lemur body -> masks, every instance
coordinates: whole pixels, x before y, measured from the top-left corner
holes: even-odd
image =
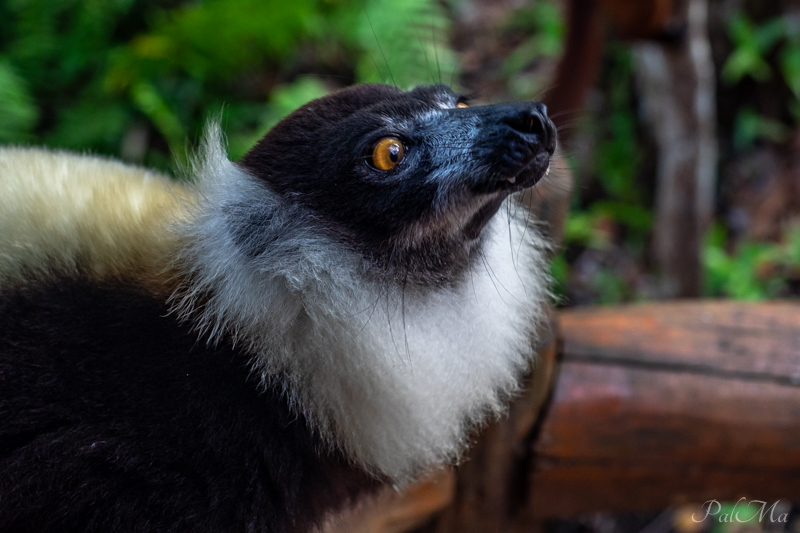
[[[307,104],[277,126],[237,164],[228,161],[217,137],[212,133],[195,168],[199,184],[189,188],[117,163],[36,150],[0,149],[0,332],[0,531],[304,531],[328,513],[382,482],[401,484],[438,465],[458,460],[471,429],[501,410],[528,364],[547,292],[544,242],[510,195],[535,184],[545,174],[555,147],[554,129],[540,104],[526,103],[464,108],[456,94],[441,86],[402,90],[365,84]]]

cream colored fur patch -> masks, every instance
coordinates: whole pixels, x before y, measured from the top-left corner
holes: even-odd
[[[79,271],[98,278],[121,276],[148,278],[162,272],[167,262],[172,239],[167,228],[191,194],[189,188],[155,172],[103,158],[42,149],[6,147],[0,149],[0,283],[4,285],[46,275],[50,272],[75,273]]]

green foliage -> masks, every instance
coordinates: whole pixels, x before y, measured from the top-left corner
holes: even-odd
[[[722,80],[727,83],[736,83],[747,75],[758,81],[763,81],[771,77],[771,69],[764,56],[785,36],[785,24],[784,19],[774,19],[760,26],[754,25],[744,13],[739,13],[731,19],[728,26],[728,33],[734,45],[734,49],[722,67]]]
[[[296,0],[289,2],[278,0],[208,0],[201,3],[189,4],[167,11],[153,11],[151,16],[154,21],[148,31],[138,35],[114,51],[106,78],[107,88],[122,92],[141,80],[180,76],[203,83],[229,79],[265,62],[279,63],[304,41],[320,34],[324,23],[314,0]]]
[[[637,132],[638,121],[632,93],[633,61],[630,50],[616,45],[611,52],[611,59],[607,76],[615,81],[608,89],[606,106],[608,110],[608,116],[602,119],[599,144],[596,149],[595,171],[597,178],[611,199],[631,205],[641,204],[641,193],[636,180],[641,162],[641,144]]]
[[[758,26],[748,19],[744,13],[739,13],[731,19],[728,29],[734,48],[722,68],[722,79],[725,83],[734,84],[748,76],[760,82],[769,79],[772,75],[772,70],[766,57],[777,48],[780,48],[779,61],[779,69],[783,79],[796,98],[800,99],[800,31],[795,21],[782,17],[771,19]]]
[[[456,67],[455,54],[445,45],[449,23],[442,6],[435,0],[415,0],[400,3],[384,0],[237,0],[173,1],[168,8],[153,0],[10,0],[0,5],[0,141],[42,143],[127,157],[164,167],[169,165],[170,152],[180,162],[185,156],[189,142],[198,138],[207,118],[222,115],[231,142],[230,151],[237,158],[278,120],[298,106],[350,81],[383,81],[403,87],[435,81],[450,82]],[[145,143],[142,151],[124,148],[134,137]],[[329,82],[313,73],[330,74]]]
[[[705,292],[707,296],[723,296],[751,301],[777,297],[785,287],[787,278],[797,278],[800,261],[800,225],[790,228],[781,243],[763,243],[744,240],[738,243],[733,253],[726,250],[727,235],[723,228],[717,224],[708,234],[704,248],[703,259],[705,270]]]
[[[76,150],[84,150],[88,148],[104,153],[113,154],[119,149],[123,134],[134,116],[133,111],[124,103],[108,98],[94,100],[83,99],[64,107],[58,111],[58,121],[51,130],[43,134],[43,139],[46,144]]]
[[[29,92],[25,80],[20,77],[12,65],[8,61],[0,60],[0,142],[17,142],[26,141],[31,138],[31,133],[36,121],[38,112],[32,97]]]
[[[800,39],[795,36],[788,42],[781,55],[781,70],[785,81],[792,92],[796,99],[800,100]]]
[[[510,19],[507,31],[518,31],[527,37],[503,60],[501,71],[508,79],[509,89],[517,98],[527,98],[543,89],[543,80],[524,71],[541,58],[556,58],[562,53],[566,28],[562,14],[557,4],[548,0],[539,0],[517,10]]]
[[[592,293],[592,302],[603,305],[610,305],[633,301],[640,298],[634,286],[619,273],[610,268],[598,268],[587,275],[588,279],[582,279],[579,283]],[[572,267],[567,260],[563,252],[552,260],[550,273],[555,282],[553,289],[555,304],[567,304],[566,297],[569,286],[574,282],[572,278]]]
[[[597,181],[604,192],[603,197],[592,200],[583,207],[587,216],[594,221],[604,218],[620,224],[639,242],[643,241],[651,227],[652,215],[644,206],[645,202],[644,194],[638,181],[642,159],[643,146],[638,131],[638,123],[633,93],[633,63],[630,50],[618,44],[611,44],[603,76],[606,80],[602,111],[588,120],[585,126],[597,140],[591,169],[576,169],[579,175],[587,176]],[[571,235],[567,231],[567,243],[571,242]],[[570,217],[582,216],[574,212]]]
[[[602,103],[597,113],[589,117],[583,126],[596,141],[593,160],[589,169],[576,168],[582,182],[576,189],[576,202],[566,222],[564,240],[567,247],[579,252],[590,252],[592,267],[581,274],[580,284],[593,295],[594,302],[606,304],[638,299],[637,291],[612,262],[604,261],[603,258],[623,254],[643,260],[646,249],[645,244],[652,228],[653,212],[646,206],[646,198],[638,179],[641,172],[643,145],[639,135],[633,85],[633,62],[630,49],[618,43],[611,43],[607,52],[602,77]],[[563,290],[572,274],[564,258],[561,272],[553,272],[563,277],[556,290]],[[595,183],[591,198],[586,191],[591,182]]]
[[[226,108],[224,114],[226,125],[237,124],[255,115],[259,117],[257,125],[253,128],[234,127],[230,128],[234,133],[229,135],[229,151],[232,158],[238,159],[251,147],[273,126],[283,118],[299,107],[310,101],[325,95],[328,91],[319,79],[314,77],[300,77],[295,82],[276,86],[271,92],[267,105],[248,105]]]
[[[565,225],[565,242],[572,244],[576,244],[587,248],[602,249],[607,248],[610,243],[608,232],[603,230],[603,228],[608,220],[605,214],[593,209],[583,211],[578,211],[570,213]]]
[[[567,292],[569,278],[570,266],[563,252],[562,252],[553,259],[550,265],[550,274],[554,282],[553,292],[553,298],[556,304],[564,303],[564,297]]]
[[[590,287],[595,295],[597,303],[601,305],[609,305],[618,304],[622,302],[635,300],[636,296],[632,287],[617,273],[610,269],[599,269],[591,278],[590,283]]]
[[[584,210],[573,211],[569,216],[565,228],[565,242],[599,250],[606,249],[614,239],[613,232],[617,225],[622,225],[632,233],[639,235],[645,235],[652,226],[652,213],[643,206],[612,201],[596,201]]]
[[[368,0],[355,18],[354,29],[357,46],[363,51],[357,65],[356,73],[359,81],[390,83],[405,89],[420,83],[442,83],[451,85],[457,68],[457,59],[444,38],[450,23],[439,3],[428,0],[406,0],[399,2],[388,0]]]
[[[507,73],[515,73],[521,71],[534,61],[541,57],[557,57],[562,53],[565,29],[564,20],[558,7],[554,2],[540,0],[522,8],[516,11],[510,19],[507,29],[511,31],[518,30],[530,36],[523,41],[504,61],[503,70]]]
[[[759,114],[751,108],[744,108],[738,111],[735,121],[733,141],[735,147],[741,149],[751,145],[758,140],[766,140],[776,143],[780,143],[786,140],[789,135],[789,128],[779,121],[769,119]]]
[[[183,151],[183,144],[185,136],[185,132],[180,120],[173,111],[154,85],[145,81],[135,81],[130,88],[130,97],[133,103],[153,124],[164,137],[168,143],[173,155],[180,155]]]
[[[570,246],[601,252],[605,255],[614,255],[624,253],[617,243],[621,226],[625,228],[632,234],[622,246],[629,253],[643,253],[643,242],[636,237],[636,230],[645,235],[652,222],[652,215],[650,211],[641,206],[608,201],[596,201],[585,210],[573,211],[568,217],[565,227],[564,241]],[[589,273],[588,278],[581,281],[592,293],[596,302],[602,304],[613,304],[637,299],[636,289],[618,272],[611,268],[598,263],[595,271]],[[554,262],[552,273],[556,282],[555,293],[561,298],[565,295],[571,271],[570,267],[563,253]]]
[[[777,65],[782,80],[794,96],[794,101],[787,102],[787,109],[796,124],[800,124],[800,30],[794,22],[784,17],[775,18],[758,25],[754,24],[744,13],[739,13],[729,21],[728,32],[734,46],[733,50],[722,67],[721,78],[724,83],[733,85],[748,77],[758,82],[765,82],[773,76],[773,69],[769,61],[769,56],[777,51],[778,58]],[[734,146],[740,150],[760,139],[780,144],[788,138],[788,127],[778,121],[761,116],[750,107],[738,111],[734,127]]]

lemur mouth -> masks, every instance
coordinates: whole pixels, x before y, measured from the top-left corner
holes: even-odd
[[[493,193],[502,192],[509,194],[517,192],[534,186],[544,178],[550,174],[550,166],[551,154],[547,153],[538,153],[531,161],[515,174],[508,177],[504,174],[481,183],[476,188],[476,192],[489,194]]]
[[[508,195],[533,186],[550,173],[551,160],[556,148],[556,128],[546,114],[546,109],[543,105],[535,103],[521,103],[512,105],[492,106],[496,111],[485,119],[483,135],[488,142],[485,155],[489,170],[484,177],[473,186],[473,193],[481,195],[490,195],[488,201],[477,211],[464,229],[464,235],[469,239],[476,239],[483,228],[494,215]]]

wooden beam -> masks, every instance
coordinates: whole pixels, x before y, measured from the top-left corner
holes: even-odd
[[[656,510],[683,502],[734,499],[744,496],[768,501],[797,494],[800,482],[800,304],[786,303],[681,302],[567,312],[561,314],[562,361],[553,400],[532,450],[534,461],[529,477],[530,494],[519,524],[533,524],[547,518],[571,516],[586,512]]]

